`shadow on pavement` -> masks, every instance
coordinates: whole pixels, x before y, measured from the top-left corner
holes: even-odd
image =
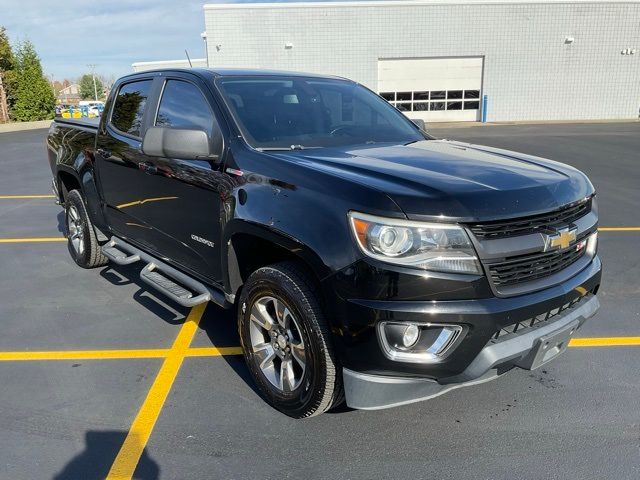
[[[174,325],[182,324],[188,313],[188,309],[177,304],[168,299],[160,298],[156,297],[153,293],[139,277],[142,263],[122,266],[111,263],[99,272],[102,277],[114,285],[119,286],[131,285],[132,284],[138,286],[139,290],[133,295],[133,299],[139,304],[167,323]]]
[[[70,461],[63,470],[54,476],[52,480],[103,480],[107,475],[127,435],[125,431],[88,431],[85,435],[85,449]],[[142,480],[155,480],[159,478],[160,468],[155,460],[150,457],[145,447],[138,463],[133,479]]]

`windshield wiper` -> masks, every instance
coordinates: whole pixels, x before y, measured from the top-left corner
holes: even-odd
[[[286,151],[297,150],[314,149],[321,148],[323,147],[315,146],[292,145],[289,147],[257,147],[256,150],[261,151]]]

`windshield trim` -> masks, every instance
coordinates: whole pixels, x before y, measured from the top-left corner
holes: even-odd
[[[301,147],[301,145],[292,145],[288,148],[284,146],[262,146],[254,145],[250,140],[252,137],[243,125],[224,90],[220,83],[226,80],[253,79],[280,81],[286,79],[309,81],[315,82],[320,81],[324,81],[349,84],[362,88],[376,96],[380,96],[367,87],[359,83],[349,79],[337,77],[322,77],[298,75],[274,75],[266,74],[264,75],[228,75],[216,77],[213,82],[216,90],[222,100],[226,109],[242,139],[247,146],[252,149],[259,152],[266,151],[290,151],[312,149],[333,148],[329,146],[302,146],[302,148],[290,148],[293,147]],[[388,105],[397,112],[397,116],[407,123],[420,135],[424,137],[424,140],[433,140],[434,137],[422,130],[410,119],[401,112],[391,105]],[[388,142],[373,142],[373,144],[378,143],[390,143]],[[355,146],[363,142],[354,142]]]

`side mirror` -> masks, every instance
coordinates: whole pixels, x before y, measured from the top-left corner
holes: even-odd
[[[411,120],[420,130],[425,131],[425,124],[424,120],[420,119],[411,119]]]
[[[150,127],[145,133],[142,144],[142,150],[145,155],[160,157],[173,158],[192,160],[217,160],[219,156],[212,151],[210,142],[207,133],[201,130],[158,127]]]

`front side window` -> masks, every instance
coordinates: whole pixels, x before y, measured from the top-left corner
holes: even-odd
[[[125,84],[121,87],[116,98],[111,119],[111,124],[120,131],[136,137],[140,137],[143,117],[146,103],[152,84],[152,80],[144,80]]]
[[[155,123],[156,126],[194,129],[206,131],[211,139],[212,133],[212,129],[215,121],[207,100],[196,86],[188,82],[177,80],[168,80],[164,88]]]
[[[256,148],[290,149],[299,147],[310,148],[381,143],[407,143],[421,140],[425,138],[408,119],[381,97],[352,82],[341,80],[298,77],[257,77],[228,77],[218,79],[216,83],[248,143]]]

